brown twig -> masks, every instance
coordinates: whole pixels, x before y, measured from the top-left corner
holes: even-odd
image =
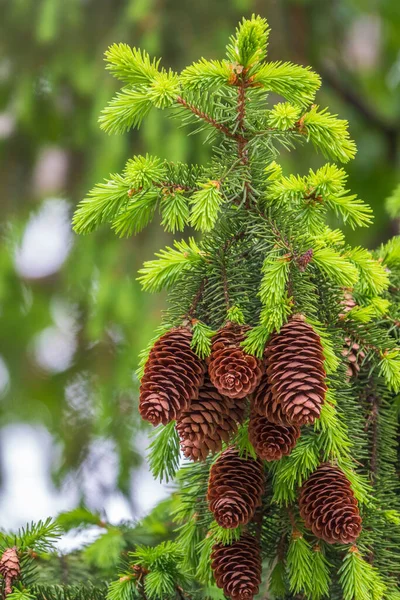
[[[179,95],[176,99],[177,102],[189,110],[198,117],[211,125],[225,135],[229,137],[238,141],[244,139],[238,134],[232,133],[227,127],[222,124],[218,122],[212,117],[208,115],[195,106],[186,101],[185,99],[180,96]]]
[[[197,307],[201,299],[204,292],[204,290],[208,280],[207,277],[204,277],[196,294],[191,305],[187,314],[187,318],[192,319],[193,319]]]

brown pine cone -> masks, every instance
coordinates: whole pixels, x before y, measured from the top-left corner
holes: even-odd
[[[250,458],[246,459],[240,457],[239,453],[235,447],[228,447],[211,467],[208,485],[207,499],[209,503],[209,507],[219,525],[225,528],[233,528],[248,523],[254,515],[256,508],[261,505],[261,497],[263,492],[264,478],[263,467],[261,461]]]
[[[21,572],[19,559],[16,546],[5,550],[0,560],[0,573],[3,577],[5,582],[5,586],[4,590],[6,595],[11,594],[13,582],[19,577]]]
[[[255,537],[245,533],[239,540],[234,542],[230,545],[226,545],[218,544],[214,545],[211,555],[211,565],[217,586],[222,589],[225,595],[232,600],[251,600],[257,595],[261,581],[261,557],[259,545]]]
[[[295,425],[290,425],[276,424],[269,422],[267,418],[254,413],[250,415],[248,434],[249,432],[249,439],[258,457],[263,460],[270,461],[279,460],[284,456],[289,455],[295,446],[300,435],[300,428]]]
[[[245,339],[245,335],[249,328],[248,326],[242,326],[232,323],[228,323],[213,337],[211,352],[209,359],[209,373],[211,381],[221,394],[231,398],[243,398],[254,391],[260,381],[264,370],[262,361],[253,356],[246,353],[241,346],[241,342]]]
[[[345,288],[343,291],[343,299],[341,300],[341,304],[343,308],[343,311],[339,316],[343,317],[348,312],[352,310],[357,305],[350,290]]]
[[[326,388],[325,379],[324,358],[320,338],[310,325],[306,323],[301,315],[295,315],[281,328],[280,332],[273,337],[266,350],[268,365],[267,372],[273,395],[276,401],[281,403],[283,412],[292,424],[303,425],[313,423],[320,415],[321,408],[325,399]]]
[[[237,432],[238,424],[243,421],[245,413],[244,400],[234,400],[222,396],[213,385],[206,374],[204,385],[200,388],[198,398],[191,403],[189,409],[182,412],[177,422],[177,429],[181,441],[181,445],[184,455],[194,461],[206,459],[209,453],[214,454],[222,449],[223,442],[228,443],[232,435]]]
[[[331,544],[336,543],[347,544],[355,542],[360,534],[362,521],[358,509],[358,503],[354,495],[349,482],[343,472],[338,467],[325,463],[317,468],[303,485],[300,491],[299,503],[300,513],[307,527],[313,532],[315,536]]]
[[[290,423],[288,417],[283,411],[282,404],[274,396],[266,374],[262,378],[260,384],[255,393],[251,405],[251,412],[267,418],[269,422],[278,424],[289,425]]]
[[[357,377],[360,371],[360,365],[366,356],[364,351],[360,347],[358,343],[352,341],[350,338],[346,337],[345,340],[345,346],[342,351],[342,355],[346,360],[348,364],[346,373],[348,380],[352,379]]]
[[[205,364],[192,350],[190,346],[192,337],[191,331],[184,327],[171,329],[157,340],[150,353],[141,383],[140,390],[139,410],[143,419],[148,421],[155,426],[160,423],[164,425],[173,420],[178,418],[182,411],[188,408],[190,402],[198,397],[198,391],[204,380]]]

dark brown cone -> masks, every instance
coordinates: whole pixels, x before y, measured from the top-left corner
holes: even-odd
[[[301,315],[296,315],[281,328],[280,332],[273,337],[266,350],[268,365],[267,372],[273,395],[275,400],[281,403],[283,412],[292,424],[302,425],[311,424],[320,416],[320,411],[325,399],[326,387],[325,381],[324,358],[320,338],[310,325],[306,323]]]
[[[222,589],[225,595],[232,600],[252,600],[257,595],[261,581],[261,557],[259,545],[255,537],[245,533],[239,540],[234,542],[230,545],[226,545],[218,544],[214,545],[211,555],[211,565],[217,586]]]
[[[289,425],[290,423],[287,415],[283,413],[282,405],[274,396],[266,374],[262,378],[259,386],[256,391],[252,400],[251,409],[252,412],[267,418],[269,422],[279,424]]]
[[[232,323],[228,323],[213,337],[211,352],[209,359],[209,373],[211,381],[221,394],[231,398],[243,398],[254,391],[260,381],[264,370],[262,361],[253,356],[246,353],[241,347],[241,342],[245,339],[245,335],[249,328],[248,326],[242,326]]]
[[[241,458],[235,447],[231,447],[223,452],[211,468],[209,477],[207,498],[209,503],[209,507],[219,525],[227,529],[248,523],[254,515],[256,508],[261,505],[261,497],[263,492],[264,478],[262,463],[258,460]]]
[[[140,390],[139,410],[142,418],[155,425],[161,423],[165,425],[172,420],[177,419],[183,410],[187,409],[190,402],[198,397],[198,391],[204,380],[205,364],[192,350],[190,346],[192,335],[191,331],[184,327],[172,329],[158,339],[150,352],[141,383]]]
[[[5,586],[4,590],[6,595],[11,594],[13,582],[19,577],[21,572],[19,559],[16,547],[12,547],[5,550],[0,560],[0,573],[3,577],[5,582]]]
[[[210,453],[214,454],[222,449],[223,442],[228,443],[232,435],[237,432],[238,424],[243,421],[245,414],[245,405],[243,400],[234,400],[222,396],[212,384],[207,374],[204,383],[200,389],[198,398],[190,404],[189,409],[182,412],[177,423],[177,429],[181,441],[181,445],[184,455],[194,461],[205,460]]]
[[[270,461],[279,460],[284,456],[289,455],[295,446],[300,435],[300,428],[295,425],[288,425],[276,424],[269,422],[267,418],[254,413],[250,415],[248,434],[249,432],[249,439],[258,457],[263,460]]]
[[[336,543],[346,544],[354,543],[360,534],[362,521],[358,509],[358,503],[353,493],[349,482],[343,472],[337,467],[324,463],[315,471],[303,485],[300,491],[299,503],[300,513],[305,522],[307,528],[311,529],[315,536],[331,544]]]

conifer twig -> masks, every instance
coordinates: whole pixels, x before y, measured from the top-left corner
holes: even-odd
[[[188,109],[194,114],[215,128],[228,137],[229,137],[238,141],[245,139],[239,135],[231,132],[227,127],[222,124],[217,122],[214,118],[208,115],[192,104],[190,103],[180,96],[179,95],[176,99],[177,102],[183,106]]]

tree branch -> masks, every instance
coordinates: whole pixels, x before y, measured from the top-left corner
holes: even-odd
[[[240,135],[231,132],[227,127],[222,124],[217,122],[214,118],[208,115],[195,106],[186,101],[185,99],[180,96],[179,95],[176,99],[177,102],[189,110],[198,117],[214,127],[215,128],[228,137],[235,140],[243,142],[244,138]]]

